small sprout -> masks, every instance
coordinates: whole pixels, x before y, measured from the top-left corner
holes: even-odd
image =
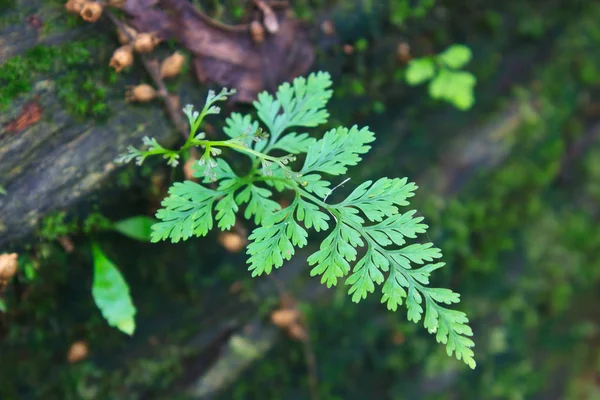
[[[218,148],[214,147],[211,147],[210,150],[210,154],[215,157],[220,155],[222,152],[222,150]]]
[[[115,50],[109,64],[110,67],[114,68],[116,72],[121,72],[125,68],[130,67],[133,63],[133,54],[131,45],[124,45]]]
[[[159,41],[153,34],[147,33],[141,33],[136,36],[133,45],[136,52],[141,53],[148,53],[152,51]]]
[[[148,102],[155,98],[157,94],[156,90],[151,86],[147,84],[142,84],[129,89],[128,89],[126,93],[126,100],[132,102]]]
[[[99,3],[93,2],[87,2],[82,8],[80,12],[81,18],[87,22],[93,23],[97,21],[101,17],[102,13],[102,7]]]
[[[131,38],[135,38],[137,34],[136,30],[126,25],[123,25],[124,29],[118,29],[117,32],[119,42],[123,45],[130,43],[131,39]]]
[[[263,26],[260,22],[255,20],[251,22],[249,28],[252,39],[255,43],[260,43],[264,42],[265,38],[265,30]]]
[[[6,283],[16,274],[18,262],[17,261],[18,257],[17,253],[13,253],[9,254],[5,253],[0,255],[0,284]]]
[[[160,67],[160,74],[162,78],[171,78],[177,76],[181,71],[185,62],[185,56],[179,52],[175,52],[170,56],[164,59]]]
[[[83,7],[86,3],[86,0],[69,0],[65,5],[65,9],[70,13],[79,15]]]

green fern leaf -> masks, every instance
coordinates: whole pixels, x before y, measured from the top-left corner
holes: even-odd
[[[307,232],[294,220],[294,212],[297,205],[297,200],[290,206],[275,213],[267,225],[255,229],[248,239],[253,240],[248,247],[247,252],[250,256],[247,262],[250,264],[249,271],[252,271],[252,276],[258,276],[264,273],[270,274],[273,268],[278,268],[282,266],[284,260],[290,260],[295,253],[294,246],[301,247],[307,245]]]
[[[236,202],[239,204],[248,203],[244,215],[245,219],[251,219],[253,215],[255,224],[260,225],[270,216],[275,212],[280,210],[281,206],[276,202],[270,199],[272,192],[267,189],[251,184],[247,184],[236,197]]]
[[[216,182],[216,190],[189,181],[173,184],[156,217],[161,221],[152,226],[152,241],[169,239],[174,242],[194,236],[205,236],[215,223],[221,229],[232,228],[240,208],[245,207],[244,216],[259,226],[249,235],[250,243],[247,248],[249,270],[256,276],[270,273],[292,257],[297,249],[307,244],[308,230],[330,231],[316,252],[308,257],[311,276],[321,276],[321,282],[330,287],[345,278],[353,302],[359,302],[377,289],[381,289],[381,301],[392,311],[405,304],[408,321],[423,322],[425,328],[446,346],[447,351],[474,368],[472,332],[465,314],[444,306],[459,302],[459,295],[448,289],[429,287],[431,273],[445,264],[436,261],[442,253],[430,243],[418,243],[419,235],[426,232],[427,226],[414,210],[400,212],[401,207],[407,206],[417,187],[405,179],[384,178],[359,184],[343,201],[333,205],[325,202],[332,191],[330,182],[322,178],[326,174],[334,176],[345,174],[349,167],[359,163],[375,138],[368,128],[338,128],[327,131],[319,141],[303,133],[283,133],[291,127],[312,127],[326,122],[328,115],[325,107],[331,95],[329,74],[319,73],[281,86],[275,96],[262,92],[254,104],[260,118],[269,131],[269,139],[252,117],[234,113],[226,120],[225,133],[230,139],[221,141],[205,140],[203,134],[196,132],[204,116],[219,111],[212,103],[225,99],[229,92],[211,95],[201,113],[195,112],[191,106],[184,109],[193,131],[181,151],[166,150],[149,141],[151,152],[134,151],[130,157],[161,155],[176,161],[180,153],[192,146],[204,148],[204,152],[193,174],[205,183]],[[243,176],[238,176],[227,162],[220,157],[223,150],[235,150],[252,158],[250,170]],[[441,96],[456,83],[449,82],[443,69],[431,83],[435,94]],[[283,209],[272,199],[273,191],[291,191],[296,195],[291,205]],[[468,61],[465,52],[446,53],[450,64]],[[301,170],[293,169],[294,154],[307,153]],[[415,72],[415,80],[432,77],[431,68]],[[279,157],[268,154],[273,150],[284,151],[286,155]]]
[[[309,174],[302,177],[304,189],[316,195],[321,198],[325,198],[330,192],[330,182],[326,181],[322,178],[320,174]]]
[[[475,364],[471,348],[474,344],[467,336],[473,335],[463,314],[443,307],[439,303],[451,304],[459,301],[458,295],[447,289],[428,288],[430,273],[444,264],[429,264],[417,269],[412,268],[413,264],[421,265],[441,257],[441,252],[430,243],[405,245],[407,238],[413,239],[426,230],[421,217],[415,217],[415,210],[400,214],[397,207],[409,205],[407,199],[412,196],[416,186],[405,179],[382,178],[374,182],[368,181],[360,185],[343,201],[330,207],[336,218],[336,226],[322,243],[319,250],[307,259],[312,267],[311,276],[321,275],[321,282],[329,286],[335,285],[339,279],[349,275],[346,281],[353,302],[358,302],[374,292],[376,287],[382,284],[382,302],[387,304],[388,309],[395,310],[405,302],[409,321],[420,322],[425,311],[424,326],[431,333],[437,332],[436,339],[446,344],[449,354],[453,353],[473,368]],[[366,248],[365,254],[356,261],[359,247]]]
[[[248,145],[252,142],[254,132],[255,132],[259,129],[259,125],[257,121],[253,122],[251,116],[249,115],[242,116],[241,114],[237,113],[232,113],[229,118],[226,119],[226,125],[223,129],[224,133],[228,136],[233,139],[239,138]]]
[[[414,196],[414,191],[417,187],[412,183],[407,183],[407,179],[396,179],[382,178],[373,183],[372,181],[366,181],[355,189],[344,201],[338,205],[342,207],[341,212],[361,224],[364,221],[356,215],[359,209],[370,221],[377,222],[381,221],[384,216],[390,216],[398,213],[398,206],[404,206],[409,204],[407,198]]]
[[[306,153],[310,148],[310,147],[316,143],[316,139],[308,135],[308,133],[296,134],[298,133],[290,133],[285,135],[278,141],[274,144],[272,148],[281,150],[287,153],[295,154]]]
[[[360,155],[368,152],[370,148],[367,144],[375,140],[374,135],[367,127],[360,129],[360,131],[356,125],[349,129],[341,127],[326,132],[323,138],[317,141],[308,151],[301,173],[304,175],[314,172],[320,172],[332,175],[341,175],[347,173],[347,167],[356,165],[361,159]]]
[[[216,219],[219,223],[219,227],[224,230],[229,229],[235,221],[235,213],[238,209],[233,197],[236,186],[230,186],[225,190],[212,190],[191,181],[187,181],[180,183],[175,183],[169,190],[169,196],[163,200],[161,209],[157,212],[156,217],[161,221],[152,226],[152,242],[156,242],[170,238],[173,243],[190,238],[192,236],[204,236],[213,228],[213,205],[218,201],[216,209],[217,213]]]
[[[254,104],[259,117],[269,129],[271,136],[271,143],[275,142],[284,130],[291,127],[313,127],[326,122],[329,115],[325,107],[333,92],[329,88],[332,82],[329,73],[320,72],[311,74],[308,78],[298,78],[294,80],[293,85],[286,83],[282,84],[277,91],[276,98],[266,92],[259,94],[258,99]]]

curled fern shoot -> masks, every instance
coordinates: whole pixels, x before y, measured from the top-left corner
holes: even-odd
[[[428,228],[414,210],[404,210],[417,187],[405,178],[382,178],[360,184],[343,200],[337,203],[326,202],[332,191],[351,167],[357,165],[370,149],[376,135],[366,127],[340,127],[330,130],[317,140],[303,130],[324,124],[329,116],[325,106],[332,95],[330,74],[320,72],[281,86],[276,94],[261,93],[254,105],[260,122],[247,115],[234,113],[226,119],[225,140],[207,140],[200,129],[204,116],[218,113],[217,102],[224,100],[234,92],[226,89],[217,94],[211,92],[203,109],[198,112],[188,105],[184,110],[190,124],[190,134],[185,144],[177,150],[165,149],[152,139],[145,139],[146,149],[132,149],[119,160],[143,162],[148,156],[162,156],[174,167],[181,154],[192,147],[200,147],[202,155],[193,173],[202,183],[190,181],[174,183],[156,216],[160,221],[152,227],[152,241],[170,240],[174,243],[191,238],[205,236],[215,225],[222,230],[231,229],[239,213],[257,225],[249,237],[251,241],[247,248],[249,270],[254,277],[270,273],[293,257],[297,249],[307,245],[310,230],[328,232],[318,251],[308,257],[311,276],[320,277],[321,282],[331,288],[343,279],[353,302],[359,302],[379,289],[382,301],[391,312],[405,304],[408,319],[416,323],[422,321],[425,328],[446,346],[447,352],[475,369],[473,334],[465,314],[448,306],[459,302],[459,295],[448,289],[429,286],[431,273],[444,266],[441,251],[430,243],[417,240]],[[252,160],[248,173],[237,174],[224,158],[227,149],[244,154]],[[293,192],[293,201],[283,209],[273,198],[275,192]],[[296,166],[298,159],[303,159],[301,166]]]

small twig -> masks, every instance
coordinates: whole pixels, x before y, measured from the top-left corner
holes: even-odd
[[[158,93],[164,102],[169,116],[176,128],[183,137],[187,139],[189,135],[189,130],[187,125],[184,121],[179,110],[177,110],[169,97],[169,93],[163,80],[160,75],[159,65],[157,60],[148,58],[145,54],[138,54],[144,67],[154,82],[158,89]],[[120,20],[109,10],[105,9],[105,13],[114,25],[120,30],[128,36],[131,43],[136,38],[125,28],[125,24]]]

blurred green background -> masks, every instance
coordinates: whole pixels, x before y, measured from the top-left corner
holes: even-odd
[[[392,315],[375,298],[353,305],[343,287],[327,290],[309,277],[302,253],[282,269],[280,278],[297,298],[307,317],[318,370],[320,399],[600,399],[600,231],[599,227],[600,167],[600,2],[579,0],[494,1],[482,0],[339,0],[291,1],[294,12],[311,26],[317,57],[315,69],[329,70],[335,82],[328,125],[369,125],[379,138],[363,163],[349,173],[355,181],[382,176],[406,176],[420,187],[412,204],[425,218],[432,241],[442,249],[447,266],[435,273],[433,283],[461,293],[460,309],[468,314],[475,334],[477,367],[474,372],[449,356],[421,326],[407,322],[403,310]],[[94,231],[106,221],[146,213],[156,201],[155,181],[166,173],[160,166],[128,167],[117,173],[118,192],[109,194],[122,207],[71,209],[47,217],[34,239],[10,247],[21,254],[19,277],[1,296],[6,311],[0,314],[0,399],[311,399],[303,346],[271,326],[268,315],[280,300],[269,279],[250,279],[243,253],[229,253],[220,245],[216,234],[180,245],[139,243],[113,233]],[[109,32],[98,31],[95,36],[68,44],[74,61],[60,57],[71,71],[63,77],[63,104],[81,117],[103,123],[103,95],[98,86],[122,88],[125,78],[112,76],[105,64],[116,42]],[[473,59],[463,69],[475,76],[474,105],[467,110],[430,96],[426,85],[408,86],[405,77],[409,60],[438,54],[456,43],[470,47]],[[92,272],[89,248],[92,235],[120,267],[130,285],[138,311],[138,332],[130,339],[106,325],[89,294]],[[29,76],[37,79],[61,52],[43,47],[0,63],[0,103],[8,104],[27,90]],[[196,1],[212,17],[232,23],[243,13],[243,1]],[[7,0],[0,0],[0,29],[23,11]],[[80,362],[67,362],[69,350],[78,340],[86,343],[86,357]],[[76,248],[68,255],[56,239],[67,234]],[[44,0],[58,11],[62,2]],[[90,79],[90,85],[71,84]],[[331,23],[336,35],[327,35]]]

